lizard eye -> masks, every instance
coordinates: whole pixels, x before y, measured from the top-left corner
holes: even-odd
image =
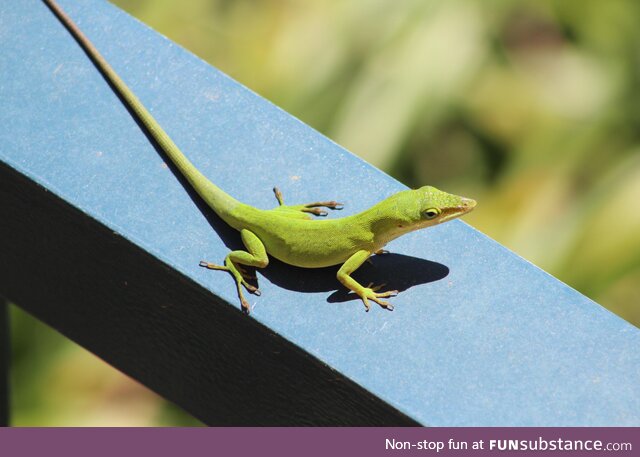
[[[426,219],[434,219],[440,212],[438,209],[434,208],[433,208],[425,211],[423,214]]]

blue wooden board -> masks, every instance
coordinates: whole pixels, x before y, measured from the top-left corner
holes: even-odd
[[[396,255],[379,258],[356,275],[363,282],[386,277],[390,286],[405,289],[393,301],[396,311],[388,312],[376,307],[366,314],[359,300],[346,300],[333,277],[336,269],[302,270],[275,263],[258,275],[263,296],[250,298],[254,309],[251,317],[423,425],[453,425],[640,425],[640,331],[464,223],[456,221],[398,239],[387,247]],[[74,40],[43,3],[36,0],[0,3],[0,160],[67,201],[238,308],[233,282],[228,275],[198,268],[199,259],[219,262],[240,239],[199,207]],[[261,208],[276,206],[271,188],[278,184],[289,204],[332,198],[345,203],[345,209],[331,218],[360,211],[405,187],[317,132],[106,2],[59,0],[62,7],[70,14],[198,168],[234,197]]]

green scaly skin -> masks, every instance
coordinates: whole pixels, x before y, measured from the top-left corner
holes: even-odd
[[[474,200],[447,193],[430,186],[400,192],[357,214],[334,220],[314,220],[310,214],[321,216],[328,214],[319,208],[340,209],[342,205],[332,200],[292,206],[284,205],[281,193],[274,188],[279,206],[270,210],[262,210],[238,201],[211,182],[189,161],[140,101],[75,24],[61,9],[54,0],[44,0],[76,39],[103,74],[110,82],[174,164],[204,201],[229,225],[240,232],[246,251],[240,250],[229,252],[223,266],[202,261],[199,265],[211,269],[229,271],[234,277],[243,310],[248,313],[250,308],[243,292],[243,286],[250,292],[259,295],[259,290],[246,281],[246,274],[241,265],[264,269],[269,264],[269,255],[289,264],[306,268],[318,268],[342,264],[336,276],[342,284],[360,297],[368,312],[370,300],[389,310],[393,310],[393,305],[381,299],[396,295],[397,291],[377,292],[380,287],[364,287],[349,276],[373,254],[386,252],[382,248],[390,241],[412,231],[432,226],[462,216],[477,206]]]

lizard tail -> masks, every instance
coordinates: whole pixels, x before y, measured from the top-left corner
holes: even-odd
[[[210,181],[191,163],[138,98],[120,77],[92,43],[54,0],[43,0],[70,32],[104,76],[112,85],[120,96],[169,158],[191,185],[196,192],[220,215],[221,215],[240,203]]]

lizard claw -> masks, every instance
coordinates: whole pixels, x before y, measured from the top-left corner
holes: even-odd
[[[261,292],[260,289],[250,284],[246,284],[246,282],[244,285],[247,290],[251,293],[257,296],[261,296]]]
[[[372,298],[372,300],[373,300],[382,307],[388,310],[388,311],[392,311],[394,310],[394,306],[390,303],[386,301],[380,300],[376,298]]]

